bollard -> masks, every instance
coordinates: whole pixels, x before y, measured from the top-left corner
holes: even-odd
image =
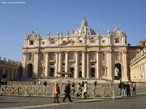
[[[113,88],[113,97],[112,97],[114,101],[115,99],[115,90]]]

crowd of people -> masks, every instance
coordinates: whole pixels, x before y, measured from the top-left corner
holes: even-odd
[[[136,83],[124,82],[120,82],[118,86],[119,90],[119,94],[121,97],[125,97],[128,96],[126,97],[131,96],[136,96]]]
[[[71,95],[73,96],[78,96],[77,97],[79,96],[83,98],[86,98],[87,94],[87,88],[88,90],[87,82],[82,81],[84,82],[80,83],[78,83],[77,86],[77,90],[79,90],[77,94],[76,92],[76,95],[75,94],[76,88],[75,90],[75,85],[74,81],[71,85],[70,81],[68,81],[65,86],[64,91],[64,96],[62,101],[65,102],[65,101],[67,97],[69,101],[72,102]],[[58,100],[60,92],[60,87],[59,89],[58,83],[55,83],[54,87],[53,92],[54,103],[59,103],[59,98]]]
[[[87,94],[88,90],[87,92],[88,87],[88,83],[83,81],[82,83],[75,84],[74,81],[71,85],[70,81],[68,81],[65,86],[64,91],[64,96],[62,101],[65,102],[65,101],[67,97],[69,101],[72,102],[71,96],[73,96],[85,98],[87,97],[88,93]],[[118,91],[120,96],[122,97],[135,96],[136,96],[136,83],[124,82],[120,82],[118,85],[118,87],[119,91]],[[57,82],[56,84],[55,82],[53,93],[54,103],[59,103],[59,99],[60,89]],[[97,83],[95,80],[94,85],[94,87],[98,86],[97,85]],[[95,91],[97,90],[92,90]],[[95,88],[93,88],[95,89],[97,88]],[[78,86],[75,86],[76,85]]]

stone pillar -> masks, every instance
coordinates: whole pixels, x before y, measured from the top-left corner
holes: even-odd
[[[23,69],[22,74],[22,78],[25,79],[29,76],[25,73],[28,73],[26,72],[27,68],[27,62],[26,64],[27,58],[26,59],[27,55],[26,52],[23,52],[23,56],[22,60],[23,58],[22,63],[22,69],[23,67],[22,71]]]
[[[55,65],[55,77],[57,77],[58,73],[58,63],[59,65],[58,61],[59,63],[58,58],[58,52],[56,52],[55,56],[56,54]]]
[[[34,57],[34,69],[33,73],[34,71],[33,77],[36,78],[38,77],[39,69],[39,63],[40,65],[39,60],[39,53],[37,52],[35,52]]]
[[[59,60],[58,65],[59,63],[58,68],[58,72],[62,72],[62,56],[60,51],[59,54]],[[59,74],[59,76],[60,76],[60,75]]]
[[[96,52],[96,78],[99,79],[100,69],[99,56],[99,52]]]
[[[43,75],[46,79],[48,76],[49,64],[49,58],[48,60],[49,56],[49,53],[45,53],[45,74]]]
[[[69,65],[68,60],[68,52],[66,52],[65,55],[65,72],[69,73],[68,72],[69,67],[68,69],[69,66],[68,63]]]
[[[86,65],[87,71],[87,78],[91,77],[89,76],[90,70],[89,72],[90,68],[90,67],[89,63],[90,65],[89,59],[89,52],[87,52],[87,67]]]
[[[78,58],[78,52],[76,52],[75,55],[75,73],[74,78],[78,78],[78,72],[79,74],[78,67],[78,61],[79,63]]]
[[[85,52],[82,52],[82,77],[85,78],[86,67],[85,64],[86,66],[85,56]]]
[[[112,52],[110,51],[108,52],[107,53],[106,59],[107,69],[108,67],[107,72],[107,77],[109,80],[113,80],[113,72],[112,59],[113,61],[112,56]]]
[[[122,60],[123,64],[122,75],[122,81],[128,81],[127,67],[127,54],[125,53],[128,53],[124,51],[123,53],[122,51]]]

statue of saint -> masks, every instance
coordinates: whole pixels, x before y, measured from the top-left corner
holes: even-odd
[[[119,70],[116,66],[115,68],[115,76],[118,76],[119,74]]]

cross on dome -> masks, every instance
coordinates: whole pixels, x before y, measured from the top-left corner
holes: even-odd
[[[96,34],[93,29],[88,26],[88,23],[85,17],[83,17],[83,20],[82,20],[80,28],[79,28],[74,31],[73,30],[73,35],[78,36],[92,35],[96,35]]]
[[[81,27],[85,27],[83,26],[87,27],[88,25],[88,21],[87,23],[86,17],[83,17],[82,24],[81,22]]]

